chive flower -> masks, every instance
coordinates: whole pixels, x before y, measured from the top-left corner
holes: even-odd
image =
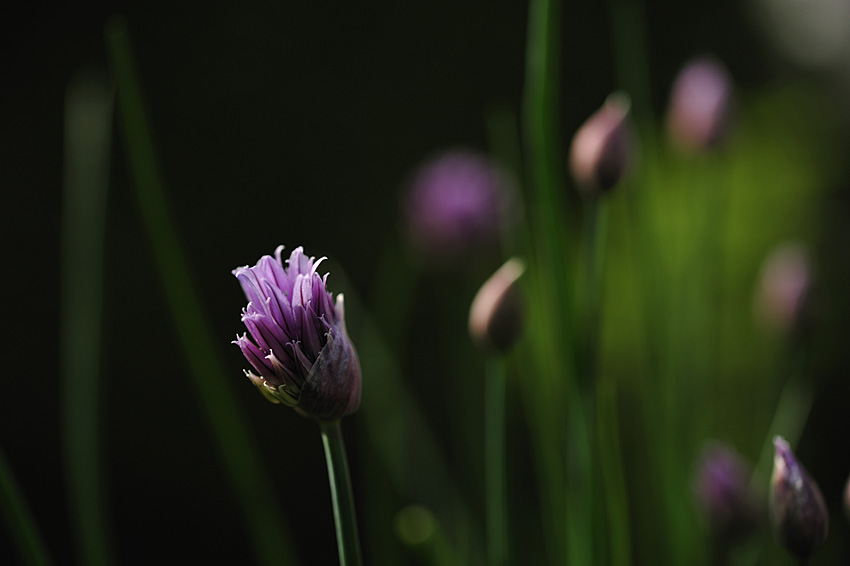
[[[334,304],[331,293],[326,289],[327,274],[320,276],[316,271],[323,260],[305,256],[302,247],[295,248],[287,260],[282,259],[283,246],[278,246],[274,257],[265,255],[252,267],[244,266],[233,270],[249,302],[241,314],[248,332],[234,340],[253,369],[244,371],[247,377],[269,401],[292,407],[304,415],[323,421],[332,421],[356,411],[359,406],[361,390],[361,376],[357,354],[347,334],[344,317],[343,295],[339,293]]]
[[[681,70],[672,87],[667,114],[667,127],[669,135],[676,144],[688,150],[704,151],[717,146],[724,140],[729,130],[732,105],[732,81],[726,68],[716,59],[707,57],[692,60]]]
[[[710,442],[703,449],[694,484],[694,490],[700,510],[716,540],[726,543],[733,543],[744,539],[753,532],[758,523],[756,505],[748,487],[750,474],[750,469],[732,449],[718,442]]]
[[[574,136],[571,147],[570,158],[570,167],[579,189],[588,196],[611,190],[617,184],[628,168],[633,152],[633,142],[628,121],[630,99],[624,93],[616,93],[609,96],[601,108],[586,120]]]
[[[402,206],[410,239],[416,248],[433,257],[451,258],[463,255],[473,249],[495,243],[498,239],[515,188],[511,176],[485,154],[467,149],[452,149],[429,159],[416,170],[409,182]]]
[[[816,483],[797,460],[788,443],[778,435],[774,440],[775,453],[769,502],[770,517],[776,537],[789,552],[797,557],[804,558],[811,556],[826,539],[829,525],[828,513],[821,493]]]

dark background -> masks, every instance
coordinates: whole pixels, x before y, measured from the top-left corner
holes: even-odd
[[[229,270],[271,252],[276,244],[303,245],[311,255],[328,255],[343,263],[357,291],[369,290],[383,241],[398,236],[398,188],[415,165],[429,153],[453,145],[486,148],[485,112],[498,105],[519,109],[523,79],[527,4],[523,2],[410,2],[330,3],[256,2],[185,4],[158,2],[27,4],[0,16],[0,179],[3,195],[5,297],[4,382],[0,395],[0,441],[58,563],[71,563],[73,554],[64,494],[59,427],[59,256],[64,91],[71,77],[84,67],[107,69],[101,28],[113,13],[126,15],[169,197],[207,310],[234,380],[241,380],[242,355],[228,343],[241,328],[238,314],[244,300]],[[122,143],[116,127],[107,218],[104,391],[110,514],[122,563],[243,562],[249,543],[210,441],[172,327],[127,174]],[[773,55],[743,2],[686,3],[656,0],[645,4],[654,110],[662,110],[670,82],[686,58],[709,51],[724,60],[741,89],[760,88],[798,73]],[[246,382],[235,400],[247,412],[298,540],[315,540],[306,564],[332,564],[336,553],[321,445],[313,423],[264,402]],[[563,14],[562,132],[571,132],[615,87],[608,17],[604,2],[567,2]],[[0,562],[7,562],[13,550],[0,529]],[[351,432],[349,449],[357,462],[357,435]],[[345,426],[358,430],[356,414]]]

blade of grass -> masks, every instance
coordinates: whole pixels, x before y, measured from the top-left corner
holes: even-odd
[[[22,563],[32,566],[46,566],[52,563],[37,525],[15,479],[2,449],[0,449],[0,510],[11,533]]]
[[[608,378],[598,383],[597,400],[597,426],[600,460],[600,466],[607,514],[608,536],[606,541],[610,549],[610,565],[615,566],[628,566],[631,562],[631,550],[628,494],[623,465],[620,443],[616,383]]]
[[[534,0],[530,5],[524,98],[524,130],[528,153],[529,184],[533,198],[529,199],[531,226],[535,227],[530,255],[538,268],[530,270],[531,288],[532,310],[542,315],[547,322],[538,326],[533,341],[546,345],[541,355],[551,359],[541,361],[544,374],[536,377],[550,382],[542,387],[551,389],[535,399],[535,414],[546,421],[537,425],[536,436],[553,424],[557,427],[554,437],[561,441],[554,445],[544,444],[541,437],[535,439],[536,450],[565,452],[567,485],[566,496],[558,507],[565,513],[566,553],[571,564],[592,564],[592,500],[587,486],[592,482],[592,456],[585,417],[586,411],[574,370],[575,348],[573,333],[572,293],[568,267],[569,261],[566,245],[565,192],[562,169],[563,152],[559,145],[556,126],[558,119],[560,27],[561,12],[559,0]],[[556,470],[548,470],[542,476],[558,483]],[[564,561],[556,547],[552,549],[557,553],[549,559],[559,564]],[[560,486],[547,484],[543,491],[551,493]],[[565,411],[567,424],[565,435],[561,416]],[[559,516],[549,516],[547,521],[560,522]],[[544,368],[556,370],[547,373]]]
[[[92,72],[83,72],[73,79],[66,94],[64,197],[62,216],[62,324],[61,357],[62,379],[61,411],[67,490],[80,563],[98,566],[114,563],[104,499],[107,483],[103,473],[101,393],[102,389],[101,368],[103,273],[103,254],[113,106],[112,90],[106,79]]]
[[[488,565],[493,566],[502,566],[508,562],[508,538],[509,532],[505,507],[506,499],[506,454],[505,437],[506,373],[505,360],[500,357],[490,356],[486,362],[485,397],[485,477],[487,504],[486,520],[488,555]]]
[[[148,123],[131,49],[126,20],[116,16],[107,24],[105,32],[117,95],[120,122],[123,128],[130,168],[135,184],[139,206],[180,341],[185,352],[194,386],[201,401],[224,467],[244,516],[258,558],[265,564],[297,564],[287,524],[275,504],[271,480],[260,459],[256,445],[234,400],[231,383],[224,371],[215,342],[212,338],[194,283],[167,204],[162,180],[155,158],[154,142]]]
[[[367,434],[394,488],[402,495],[424,503],[434,510],[451,533],[456,534],[468,529],[468,541],[453,540],[458,548],[462,542],[469,544],[471,555],[479,556],[483,547],[479,530],[472,522],[472,516],[467,496],[459,488],[443,452],[416,400],[401,378],[402,373],[397,360],[384,338],[376,322],[362,307],[361,299],[347,280],[344,271],[338,266],[333,266],[335,276],[345,290],[347,313],[357,312],[360,316],[350,316],[351,321],[358,320],[359,324],[349,323],[349,330],[357,346],[364,375],[368,375],[369,394],[363,396],[359,413],[363,420]],[[410,430],[415,430],[416,448],[416,460],[413,466],[406,460],[409,454]],[[416,473],[411,475],[411,467]]]

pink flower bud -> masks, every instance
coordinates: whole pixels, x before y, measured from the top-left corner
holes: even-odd
[[[570,163],[572,173],[580,189],[589,194],[608,191],[616,185],[628,167],[633,149],[627,119],[631,101],[625,94],[615,93],[609,97],[601,108],[586,121],[576,133],[571,146]]]
[[[689,62],[676,78],[671,93],[667,116],[668,133],[675,143],[687,149],[703,151],[719,144],[724,138],[729,128],[732,94],[731,79],[725,67],[718,61],[712,58],[701,58]]]
[[[516,341],[521,333],[523,315],[522,302],[517,283],[525,268],[523,262],[515,257],[508,261],[487,280],[476,295],[471,306],[469,320],[469,330],[473,340],[486,349],[506,352]]]
[[[787,243],[778,247],[767,256],[762,265],[755,302],[756,314],[761,323],[768,328],[780,331],[787,331],[793,328],[801,319],[810,286],[811,272],[809,257],[804,246],[798,243]]]

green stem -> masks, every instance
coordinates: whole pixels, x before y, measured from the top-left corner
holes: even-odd
[[[619,435],[619,428],[616,393],[616,384],[610,380],[603,380],[598,383],[597,400],[597,410],[600,465],[606,505],[608,530],[607,543],[610,549],[610,565],[615,566],[628,566],[631,562],[631,551],[628,494],[623,465]]]
[[[587,277],[586,282],[584,307],[585,307],[583,331],[585,342],[583,372],[584,384],[589,391],[594,391],[598,368],[598,364],[602,307],[604,262],[607,231],[607,202],[599,197],[594,197],[587,204],[587,212],[584,226],[585,262],[584,269]]]
[[[81,72],[71,81],[66,98],[64,195],[62,217],[62,281],[61,346],[62,390],[61,401],[63,442],[68,501],[77,547],[79,562],[95,566],[113,564],[109,522],[105,516],[104,494],[106,484],[102,467],[102,432],[104,428],[100,401],[102,386],[101,368],[103,293],[103,253],[113,109],[112,89],[105,77],[89,72]]]
[[[586,211],[583,228],[583,269],[586,276],[584,290],[581,337],[583,341],[579,362],[580,389],[586,397],[588,421],[587,438],[592,439],[595,433],[593,429],[596,424],[593,414],[597,411],[595,398],[597,387],[602,308],[604,259],[607,230],[607,201],[599,195],[594,195],[586,204]],[[584,476],[581,481],[590,497],[586,500],[586,508],[591,514],[590,523],[594,537],[590,543],[600,562],[605,562],[603,555],[609,550],[610,542],[606,533],[602,509],[594,504],[604,492],[605,486],[597,483],[596,463],[592,448],[584,465]]]
[[[543,451],[539,460],[544,466],[546,485],[541,491],[545,500],[560,497],[563,478],[567,477],[565,497],[556,506],[544,501],[544,508],[553,508],[545,522],[564,529],[565,536],[547,537],[551,563],[564,563],[566,554],[570,564],[589,564],[593,562],[590,485],[592,481],[592,456],[583,400],[576,378],[573,330],[572,291],[568,257],[564,198],[567,193],[563,177],[563,154],[557,130],[559,86],[561,5],[559,0],[532,0],[529,10],[525,84],[523,96],[525,141],[527,145],[529,184],[533,198],[528,200],[533,239],[529,255],[537,266],[532,275],[536,311],[545,318],[535,329],[535,340],[544,345],[536,400],[541,404],[534,408],[541,419],[535,448]],[[560,454],[566,457],[565,476],[560,468],[564,461]]]
[[[507,530],[505,511],[506,488],[505,481],[506,464],[505,457],[505,407],[506,375],[504,359],[500,357],[490,357],[487,361],[485,391],[485,478],[487,498],[487,515],[486,520],[487,530],[488,564],[492,566],[503,566],[507,559]]]
[[[11,470],[2,449],[0,449],[0,508],[18,550],[18,554],[24,564],[32,566],[45,566],[53,563],[47,553],[43,540],[30,510],[23,496]]]
[[[332,499],[340,566],[360,566],[362,563],[357,525],[354,506],[354,500],[344,443],[339,420],[320,422],[321,432],[328,470],[329,482]]]

